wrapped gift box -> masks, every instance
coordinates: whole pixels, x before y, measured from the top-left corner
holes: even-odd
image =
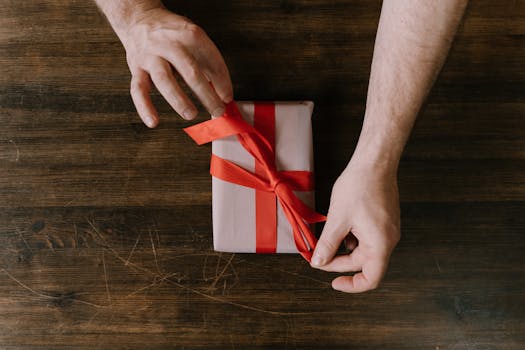
[[[231,119],[227,112],[224,116],[184,129],[199,144],[212,141],[212,206],[214,249],[222,252],[271,253],[300,253],[309,261],[310,251],[316,241],[307,223],[323,221],[325,217],[314,212],[313,169],[313,155],[311,117],[314,103],[308,101],[302,102],[237,102],[236,107],[228,106],[230,113],[237,116]],[[268,149],[264,144],[274,151],[263,152],[270,161],[255,161],[253,149]],[[259,140],[256,146],[247,147],[242,135]],[[214,160],[222,164],[214,166]],[[286,206],[284,211],[281,202]]]
[[[213,232],[214,250],[228,252],[256,252],[256,190],[227,182],[212,176],[212,202]],[[313,103],[309,101],[303,102],[278,102],[274,104],[275,112],[275,158],[277,170],[300,170],[313,171],[313,155],[311,117],[313,109]],[[234,135],[229,137],[213,141],[212,146],[212,152],[221,157],[230,160],[248,170],[255,172],[255,160],[240,144]],[[277,238],[276,253],[298,253],[293,237],[291,226],[283,212],[281,205],[277,201]],[[257,130],[262,131],[254,123],[254,103],[246,102],[237,102],[239,109],[244,118],[249,124],[254,125]],[[312,208],[314,207],[314,191],[304,192],[295,191],[296,195]],[[256,118],[262,118],[269,117],[263,113]]]

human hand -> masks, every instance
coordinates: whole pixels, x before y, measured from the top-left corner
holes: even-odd
[[[339,276],[333,280],[332,287],[337,290],[352,293],[363,292],[377,287],[386,271],[391,253],[400,238],[400,214],[396,170],[392,169],[386,169],[353,159],[334,184],[326,223],[313,255],[312,266],[326,271],[343,272],[358,272],[352,276]],[[334,257],[343,240],[351,253]]]
[[[155,127],[158,123],[158,113],[153,105],[149,94],[153,84],[175,111],[186,120],[192,120],[197,114],[197,109],[188,96],[184,92],[176,78],[178,73],[210,114],[217,116],[224,112],[224,104],[233,100],[233,92],[229,73],[223,58],[217,48],[204,31],[185,17],[177,15],[162,7],[158,6],[147,10],[142,10],[124,25],[114,27],[126,50],[127,61],[132,75],[130,92],[139,116],[148,127]]]

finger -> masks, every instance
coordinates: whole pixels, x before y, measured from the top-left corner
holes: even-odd
[[[219,116],[223,114],[225,109],[224,104],[201,70],[196,60],[182,47],[177,48],[179,49],[169,51],[165,56],[168,60],[175,68],[182,77],[186,83],[199,99],[212,116]]]
[[[180,40],[189,50],[207,78],[209,79],[214,87],[216,92],[221,100],[225,103],[230,103],[233,99],[233,91],[230,76],[227,67],[219,50],[203,29],[186,19],[183,31],[178,31],[175,40]]]
[[[349,233],[347,237],[345,239],[345,244],[346,248],[350,251],[353,251],[358,245],[358,241],[356,237],[351,233]]]
[[[341,255],[334,257],[331,261],[324,265],[318,268],[325,271],[334,272],[352,272],[361,271],[363,265],[365,261],[364,256],[361,252],[361,249],[357,248],[350,254]]]
[[[233,90],[230,75],[228,69],[224,60],[216,46],[210,41],[209,49],[205,50],[203,55],[207,58],[203,66],[203,72],[211,82],[217,94],[224,103],[230,103],[233,99]]]
[[[130,93],[134,104],[139,115],[142,120],[148,127],[153,128],[158,125],[158,115],[156,110],[152,103],[150,96],[151,86],[151,81],[146,71],[140,69],[134,72],[133,71],[130,87]]]
[[[336,253],[341,243],[348,233],[350,229],[341,220],[337,220],[337,216],[330,216],[329,212],[328,218],[313,254],[311,264],[314,267],[319,267],[328,263]]]
[[[377,288],[386,270],[387,262],[383,259],[376,259],[378,260],[367,261],[363,266],[362,272],[356,274],[352,276],[342,276],[338,277],[332,281],[332,287],[336,290],[351,293],[358,293],[368,291]]]
[[[204,69],[204,72],[208,78],[211,82],[215,90],[219,97],[224,103],[230,103],[233,99],[233,90],[230,76],[228,70],[226,66],[223,62],[220,66],[211,68]]]
[[[197,109],[186,95],[178,83],[173,73],[170,64],[164,60],[160,59],[150,68],[150,76],[157,89],[175,111],[186,120],[193,120],[197,114]]]

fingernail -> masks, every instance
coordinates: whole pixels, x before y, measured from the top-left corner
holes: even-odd
[[[197,112],[195,109],[191,108],[187,108],[187,109],[183,111],[182,115],[184,119],[189,120],[195,119]]]
[[[153,117],[149,116],[145,116],[145,120],[144,121],[147,127],[151,128],[155,127],[155,119]]]
[[[318,267],[323,265],[323,259],[318,252],[314,252],[314,254],[311,261],[312,265]]]
[[[332,284],[332,288],[336,291],[342,291],[342,289],[341,289],[336,285],[333,283]]]
[[[223,106],[219,107],[218,107],[213,110],[212,115],[212,116],[217,117],[223,115],[225,110]]]
[[[229,103],[233,100],[233,96],[231,95],[229,95],[227,96],[223,99],[224,104],[225,103]]]

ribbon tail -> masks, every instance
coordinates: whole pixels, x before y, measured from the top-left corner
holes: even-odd
[[[241,119],[233,118],[227,115],[219,117],[182,129],[199,145],[200,145],[222,138],[239,134],[253,132],[252,127]]]
[[[305,252],[299,252],[303,257],[306,261],[310,263],[312,258],[313,253],[312,251],[309,251]]]
[[[314,250],[317,243],[317,239],[310,229],[308,225],[304,221],[297,212],[284,201],[280,199],[281,206],[291,225],[295,242],[299,252],[304,253],[309,252]]]
[[[298,213],[306,222],[311,223],[323,222],[327,219],[325,215],[318,213],[307,205],[300,199],[297,196],[291,189],[287,187],[285,191],[283,191],[282,195],[286,203]]]
[[[316,245],[317,245],[317,239],[311,230],[310,226],[303,221],[299,216],[298,221],[299,227],[300,227],[303,238],[307,241],[309,246],[312,251],[314,250]]]

